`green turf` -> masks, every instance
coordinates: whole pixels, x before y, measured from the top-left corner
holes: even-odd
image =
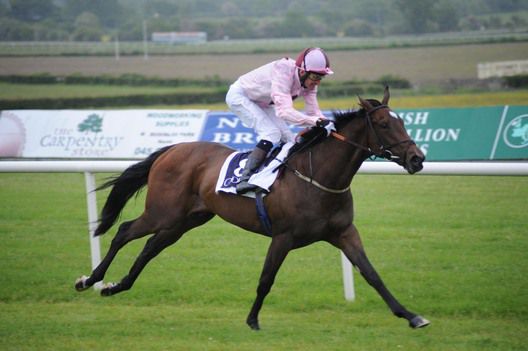
[[[412,331],[403,320],[393,317],[379,296],[355,273],[357,301],[344,302],[339,253],[329,245],[321,243],[290,253],[261,312],[261,332],[253,332],[243,323],[251,305],[269,239],[246,232],[216,219],[184,236],[178,244],[167,249],[147,267],[132,290],[109,298],[103,298],[91,289],[81,294],[72,289],[75,278],[90,271],[90,262],[83,175],[77,174],[0,174],[0,350],[122,350],[524,350],[528,315],[528,240],[525,222],[528,177],[395,176],[359,175],[352,184],[356,207],[356,222],[371,260],[392,292],[409,308],[431,320],[431,327]],[[108,280],[119,280],[126,272],[146,240],[139,240],[124,248],[108,272]],[[141,213],[144,194],[128,206],[123,217],[128,219]],[[103,251],[107,250],[113,231],[102,238]],[[98,194],[99,205],[104,199],[104,194]]]

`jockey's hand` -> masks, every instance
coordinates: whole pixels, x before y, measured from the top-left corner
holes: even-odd
[[[335,125],[334,122],[328,119],[319,118],[321,119],[317,120],[316,125],[318,127],[324,128],[326,131],[328,137],[331,133],[336,131]]]

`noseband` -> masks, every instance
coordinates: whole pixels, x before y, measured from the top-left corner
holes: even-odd
[[[412,145],[416,143],[411,139],[406,139],[389,145],[385,145],[382,140],[379,136],[374,127],[372,122],[371,115],[375,111],[386,108],[389,109],[388,105],[380,105],[375,107],[370,110],[365,110],[366,114],[366,118],[368,127],[374,134],[376,138],[379,145],[379,150],[373,150],[369,147],[347,139],[346,137],[336,132],[332,132],[331,135],[335,138],[341,141],[361,149],[368,152],[370,157],[378,158],[382,158],[386,159],[390,161],[396,161],[400,159],[400,157],[395,155],[391,152],[391,149],[401,144],[408,143]]]
[[[388,160],[397,162],[400,158],[399,156],[395,156],[390,150],[394,147],[404,143],[415,144],[413,140],[407,139],[388,145],[384,144],[375,129],[371,119],[371,114],[379,109],[390,108],[385,104],[374,107],[370,111],[365,110],[368,127],[375,135],[379,145],[379,149],[375,151],[368,147],[348,139],[344,136],[336,132],[332,132],[330,135],[338,140],[368,152],[369,157],[379,158],[383,158]],[[296,169],[291,168],[288,164],[288,160],[292,155],[288,156],[275,170],[282,166],[284,166],[292,171],[296,176],[305,181],[326,192],[337,194],[341,194],[349,191],[351,186],[341,189],[333,189],[324,186],[313,179],[312,160],[311,150],[309,153],[309,163],[310,175],[309,177],[304,175]],[[302,148],[304,149],[311,144],[309,143]]]

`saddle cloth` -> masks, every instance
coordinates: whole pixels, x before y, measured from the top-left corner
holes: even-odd
[[[237,152],[233,152],[225,160],[220,171],[215,190],[216,193],[223,192],[225,193],[236,194],[236,185],[240,182],[240,178],[250,152],[243,153]],[[269,192],[272,185],[276,179],[278,174],[277,168],[287,156],[290,149],[294,144],[290,142],[283,145],[279,153],[270,160],[266,160],[264,168],[263,168],[249,179],[249,183],[257,186]],[[255,192],[249,192],[242,195],[248,197],[255,198]]]

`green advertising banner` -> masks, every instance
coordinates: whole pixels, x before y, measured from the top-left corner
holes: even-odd
[[[419,110],[395,110],[404,119],[405,125],[411,137],[426,155],[428,161],[484,160],[513,160],[523,159],[528,160],[528,106],[498,106],[494,107],[468,108],[434,108]]]

